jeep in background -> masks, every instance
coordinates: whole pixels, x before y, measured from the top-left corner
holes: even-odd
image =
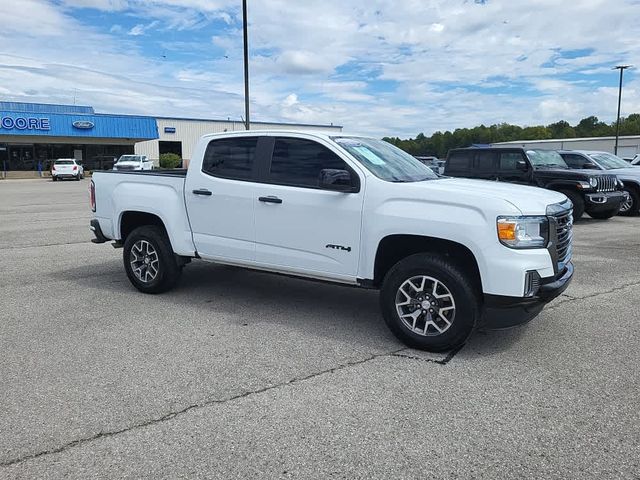
[[[595,219],[609,219],[617,214],[626,198],[622,184],[615,175],[604,174],[595,170],[571,170],[558,153],[550,150],[528,149],[516,147],[472,147],[460,149],[453,149],[448,152],[444,176],[473,178],[535,186],[563,193],[570,199],[573,205],[573,221],[579,220],[585,212]]]
[[[615,174],[624,185],[624,190],[627,194],[627,198],[622,204],[620,210],[620,215],[631,216],[637,215],[640,209],[640,167],[631,165],[619,157],[608,152],[580,150],[560,150],[559,153],[571,169],[586,169],[606,171],[611,174]]]

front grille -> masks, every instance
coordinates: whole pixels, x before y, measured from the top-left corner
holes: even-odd
[[[121,166],[115,166],[114,169],[116,169],[120,171],[130,171],[134,170],[134,166],[128,165],[123,165]]]
[[[617,178],[615,175],[602,175],[597,178],[597,192],[611,192],[616,190]]]
[[[562,271],[567,263],[571,260],[572,252],[572,239],[573,235],[572,230],[573,224],[572,209],[558,214],[554,216],[557,227],[557,243],[556,245],[558,261],[558,271]]]

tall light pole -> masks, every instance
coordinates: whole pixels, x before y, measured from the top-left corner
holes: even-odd
[[[244,49],[244,79],[245,101],[245,126],[246,130],[250,130],[250,122],[249,99],[249,86],[248,43],[247,10],[247,0],[243,0],[242,4],[243,14],[243,27]]]
[[[617,111],[616,132],[615,141],[614,154],[617,155],[618,151],[619,130],[620,122],[621,99],[623,78],[623,74],[624,70],[630,68],[632,65],[617,65],[613,69],[617,69],[620,71],[619,82],[618,106]]]

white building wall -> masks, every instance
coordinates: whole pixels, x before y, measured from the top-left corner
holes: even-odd
[[[230,131],[245,130],[242,122],[210,120],[184,119],[157,118],[159,139],[136,143],[135,148],[135,153],[149,157],[157,164],[159,159],[159,141],[166,141],[181,142],[183,159],[189,161],[196,143],[203,135]],[[265,129],[315,131],[340,133],[343,127],[330,125],[324,126],[272,123],[260,123],[251,123],[251,128],[257,130]],[[165,127],[175,128],[175,133],[165,133]]]
[[[615,137],[593,137],[589,138],[559,139],[521,141],[501,142],[494,145],[508,145],[517,146],[525,148],[536,148],[554,150],[588,150],[603,151],[613,153],[615,145]],[[618,144],[618,156],[623,157],[633,157],[636,153],[640,153],[640,136],[620,136]]]

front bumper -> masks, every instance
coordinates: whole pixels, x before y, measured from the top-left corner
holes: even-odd
[[[541,312],[545,305],[563,293],[568,287],[572,279],[574,270],[572,263],[568,263],[563,271],[553,277],[543,278],[539,289],[536,295],[532,297],[515,297],[484,294],[484,312],[482,326],[489,329],[507,328],[528,322],[534,318]]]
[[[619,207],[626,200],[627,196],[626,192],[620,191],[616,191],[612,192],[592,193],[585,194],[585,209],[588,211],[601,211],[612,210]]]

